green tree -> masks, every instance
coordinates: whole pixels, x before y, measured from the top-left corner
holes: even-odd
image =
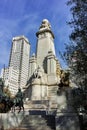
[[[7,97],[11,97],[12,96],[10,90],[9,91],[9,86],[5,86],[7,87],[4,87],[4,93]]]
[[[69,0],[67,4],[71,6],[71,9],[70,10],[72,14],[72,18],[70,22],[67,23],[73,28],[71,33],[69,37],[70,39],[70,43],[66,45],[66,52],[64,52],[64,56],[71,70],[74,82],[78,85],[76,86],[82,87],[87,90],[87,66],[86,68],[87,64],[87,0]]]
[[[68,23],[72,29],[72,31],[69,37],[70,38],[70,42],[67,44],[66,45],[66,50],[63,55],[69,67],[71,72],[71,76],[72,80],[76,85],[77,86],[81,89],[79,94],[75,96],[74,97],[75,100],[74,101],[75,104],[74,105],[78,104],[78,101],[79,101],[79,106],[81,105],[83,108],[83,105],[86,110],[87,110],[87,0],[69,0],[67,3],[67,5],[71,7],[70,9],[72,16],[72,18],[70,22],[68,22]],[[79,90],[77,89],[75,90],[79,92]],[[77,100],[80,99],[81,99],[81,100]]]

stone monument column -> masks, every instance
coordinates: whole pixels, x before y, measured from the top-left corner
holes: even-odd
[[[50,51],[48,52],[47,61],[47,70],[48,78],[48,82],[49,86],[51,84],[57,84],[58,79],[57,81],[56,68],[56,59],[52,51]]]
[[[36,54],[37,60],[37,66],[40,65],[38,66],[42,66],[46,74],[47,72],[47,64],[46,66],[47,62],[46,60],[49,50],[50,52],[50,48],[55,56],[54,40],[54,35],[51,30],[51,26],[48,20],[46,19],[45,18],[42,22],[38,32],[36,33],[37,39],[38,37],[37,42]]]
[[[52,74],[56,74],[56,61],[55,56],[51,50],[48,52],[47,61],[47,73],[48,75]]]

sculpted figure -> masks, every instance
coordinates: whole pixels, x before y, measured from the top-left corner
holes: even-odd
[[[48,20],[46,19],[45,18],[42,22],[42,23],[40,27],[40,29],[46,28],[49,29],[51,28],[51,26]]]
[[[41,78],[42,76],[43,71],[41,67],[38,66],[38,67],[35,71],[33,75],[35,79],[36,78]]]
[[[38,79],[40,83],[45,84],[47,84],[47,78],[45,73],[44,72],[43,68],[39,66],[38,67],[33,74],[32,81],[36,81]]]

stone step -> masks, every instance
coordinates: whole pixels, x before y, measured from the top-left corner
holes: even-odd
[[[29,112],[27,111],[26,110],[24,114],[23,112],[17,113],[18,112],[13,113],[9,113],[1,114],[1,118],[3,123],[2,123],[4,127],[4,130],[55,130],[55,120],[54,116],[46,115],[29,115]]]
[[[32,115],[34,116],[25,116],[21,123],[20,124],[18,128],[32,128],[30,129],[34,128],[33,129],[38,127],[38,129],[41,125],[43,127],[47,125],[46,122],[46,120],[42,118],[40,117],[42,116],[36,116]]]
[[[55,120],[53,122],[53,118],[51,117],[50,119],[50,116],[47,116],[43,115],[45,116],[37,115],[31,115],[33,116],[28,115],[30,116],[25,116],[21,123],[20,124],[18,128],[21,129],[19,128],[24,128],[22,129],[26,128],[26,129],[30,128],[32,130],[32,129],[35,130],[43,130],[41,129],[46,130],[54,130],[55,126],[54,127],[55,123],[54,124]]]

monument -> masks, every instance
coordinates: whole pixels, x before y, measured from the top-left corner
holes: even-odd
[[[50,102],[51,105],[55,103],[56,106],[53,108],[57,107],[56,101],[58,85],[60,81],[60,70],[61,70],[60,65],[56,57],[55,51],[54,40],[54,35],[51,29],[51,26],[48,20],[46,19],[44,19],[41,24],[39,30],[36,34],[37,38],[36,53],[37,54],[33,54],[31,58],[30,56],[29,75],[29,79],[27,85],[28,90],[26,96],[27,94],[26,98],[29,98],[30,101],[46,101]],[[57,73],[58,71],[59,73]]]
[[[31,56],[29,60],[29,75],[28,80],[23,92],[24,92],[24,104],[25,112],[21,111],[19,114],[15,113],[14,116],[11,112],[8,119],[8,115],[6,115],[7,124],[6,128],[12,128],[16,126],[16,130],[21,129],[27,130],[31,129],[38,130],[36,129],[43,130],[41,129],[52,130],[80,130],[79,127],[79,122],[78,118],[77,113],[75,113],[72,107],[72,96],[71,92],[72,88],[70,86],[69,77],[69,73],[65,72],[61,67],[59,62],[56,56],[55,50],[54,39],[55,38],[51,28],[51,26],[48,20],[44,19],[41,24],[37,33],[36,32],[37,40],[36,49],[36,53]],[[4,115],[3,117],[2,115],[3,120],[5,119]],[[16,125],[12,125],[14,124],[14,119]],[[9,124],[7,123],[10,122]]]
[[[35,113],[42,115],[42,113],[38,113],[38,111],[40,112],[45,111],[44,115],[47,116],[47,115],[56,117],[55,118],[55,128],[56,130],[60,130],[64,129],[65,130],[69,129],[74,130],[79,130],[79,121],[77,116],[72,107],[72,98],[70,85],[69,78],[69,74],[67,71],[65,72],[62,70],[58,60],[56,56],[55,51],[54,38],[55,38],[53,33],[51,29],[51,26],[48,20],[46,19],[44,19],[41,24],[39,30],[36,34],[37,37],[36,54],[34,54],[30,57],[29,74],[29,79],[27,83],[27,87],[25,89],[25,107],[29,109],[30,110],[30,114],[37,114]],[[34,113],[31,112],[33,111]],[[68,119],[68,123],[67,121]]]

